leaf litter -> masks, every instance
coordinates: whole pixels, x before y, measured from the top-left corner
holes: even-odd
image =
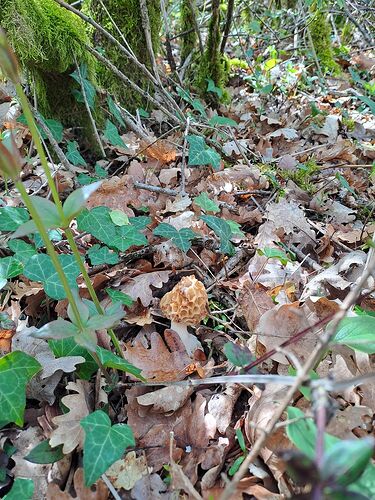
[[[80,420],[104,405],[112,421],[131,426],[137,445],[107,470],[106,475],[119,493],[130,492],[131,498],[172,498],[171,485],[194,498],[219,498],[226,486],[223,477],[242,453],[236,431],[241,430],[248,454],[286,395],[287,386],[270,384],[214,383],[202,384],[213,376],[258,373],[286,376],[306,362],[325,328],[365,270],[374,233],[374,118],[366,107],[359,111],[352,98],[344,101],[336,80],[325,94],[318,85],[312,85],[310,94],[296,87],[297,98],[286,99],[281,89],[268,94],[247,91],[250,74],[229,86],[231,105],[221,104],[218,111],[236,120],[230,137],[214,128],[210,136],[220,147],[222,157],[199,136],[191,133],[187,151],[176,145],[184,135],[171,131],[169,139],[159,139],[154,132],[164,119],[156,110],[143,129],[149,128],[147,140],[131,132],[118,135],[119,143],[113,147],[107,137],[106,158],[100,164],[108,176],[86,204],[87,211],[106,208],[94,217],[72,223],[83,256],[105,244],[104,254],[115,259],[85,262],[105,306],[104,286],[127,295],[131,303],[124,303],[126,314],[115,329],[125,360],[140,369],[146,382],[157,386],[143,386],[132,376],[119,371],[107,403],[101,388],[106,385],[97,369],[84,348],[69,340],[59,358],[47,341],[30,337],[30,332],[66,306],[59,293],[51,294],[39,284],[55,279],[52,273],[43,277],[29,271],[19,252],[13,252],[21,271],[13,275],[8,260],[1,268],[1,278],[7,282],[2,299],[3,314],[8,314],[10,300],[17,301],[28,321],[16,331],[2,318],[0,336],[5,355],[19,350],[34,357],[42,367],[27,385],[25,421],[23,429],[5,428],[4,435],[17,449],[13,468],[6,468],[6,477],[36,477],[37,498],[105,500],[110,495],[106,484],[99,478],[93,490],[86,487],[82,469],[76,466],[86,439]],[[233,498],[287,498],[291,491],[301,492],[288,471],[288,462],[280,451],[295,450],[285,431],[286,423],[282,420],[250,467],[246,478],[238,482]],[[209,298],[209,312],[202,325],[189,331],[198,337],[205,353],[188,353],[171,324],[160,311],[160,300],[185,276],[193,275],[205,285]],[[332,415],[325,432],[342,439],[355,439],[374,435],[375,385],[373,381],[329,391],[329,410]],[[336,381],[374,373],[374,355],[333,344],[316,370],[316,377],[330,377]],[[23,457],[43,439],[53,448],[60,446],[69,464],[32,464]],[[237,369],[222,347],[228,341],[247,349],[253,357],[263,359],[255,369]],[[349,316],[375,313],[373,281],[369,280]],[[59,187],[64,196],[78,183],[77,174],[93,178],[93,171],[82,164],[74,176],[59,167]],[[43,190],[44,179],[38,163],[28,171],[27,187],[31,194]],[[311,397],[303,388],[289,404],[312,418]],[[4,197],[4,207],[18,207],[20,202],[12,186]],[[17,148],[28,146],[27,129],[18,123]],[[9,222],[17,219],[0,212],[3,233],[16,230],[19,224],[9,230]],[[62,255],[69,253],[68,242],[62,238],[55,244]],[[203,383],[194,386],[167,385],[190,379]],[[182,191],[181,182],[183,156],[188,156]],[[12,254],[4,239],[4,260]],[[352,60],[353,68],[369,62]],[[77,283],[84,297],[82,280]]]

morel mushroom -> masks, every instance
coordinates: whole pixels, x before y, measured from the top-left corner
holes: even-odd
[[[188,354],[192,355],[196,349],[202,349],[202,345],[196,337],[188,332],[187,326],[196,326],[207,316],[208,310],[208,297],[204,285],[192,275],[182,278],[178,284],[169,292],[163,296],[160,302],[160,308],[166,317],[171,320],[171,329],[178,333],[185,348]]]

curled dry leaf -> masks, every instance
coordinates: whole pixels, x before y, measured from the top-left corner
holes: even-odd
[[[243,286],[238,295],[238,302],[241,307],[242,313],[246,320],[250,332],[255,332],[260,319],[265,312],[274,308],[275,304],[263,286],[247,280],[243,284]]]
[[[156,500],[169,500],[171,496],[167,491],[168,487],[163,481],[159,475],[154,473],[149,475],[145,476],[138,480],[131,491],[131,498],[135,500],[147,500],[151,499]]]
[[[222,393],[213,394],[208,402],[208,412],[215,418],[217,430],[224,435],[231,422],[234,407],[242,391],[242,387],[237,384],[229,384]]]
[[[132,451],[127,453],[124,459],[119,460],[113,463],[107,471],[106,474],[116,489],[120,489],[131,490],[137,482],[141,478],[149,473],[145,454],[137,457],[135,451]]]
[[[137,402],[142,406],[152,406],[152,411],[156,412],[165,413],[174,412],[183,406],[194,391],[192,387],[173,386],[171,387],[165,387],[145,394],[137,397]]]
[[[131,279],[131,280],[121,287],[121,291],[130,296],[134,300],[140,299],[140,300],[145,307],[149,306],[153,298],[153,291],[150,287],[161,288],[169,279],[170,271],[157,271],[153,272],[141,274]]]
[[[53,418],[52,421],[58,427],[52,432],[49,443],[51,447],[55,447],[63,443],[63,453],[68,454],[77,447],[82,448],[84,437],[84,431],[80,424],[81,420],[90,413],[92,406],[89,395],[90,384],[86,381],[78,379],[77,382],[69,382],[65,388],[69,391],[75,391],[75,394],[64,396],[61,401],[70,411],[62,415]]]
[[[100,478],[95,484],[89,488],[85,487],[84,482],[84,474],[82,468],[78,468],[74,474],[74,487],[75,493],[73,497],[69,492],[62,492],[58,485],[53,483],[49,484],[47,492],[46,500],[107,500],[109,495],[108,488]]]
[[[126,360],[142,370],[142,375],[148,380],[158,381],[181,380],[186,377],[185,368],[191,363],[191,359],[187,354],[179,337],[175,332],[169,331],[164,340],[157,332],[152,332],[148,340],[141,330],[132,343],[125,344],[126,349],[124,353]]]

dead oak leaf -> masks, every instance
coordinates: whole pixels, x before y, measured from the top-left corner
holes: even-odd
[[[111,465],[106,474],[116,489],[122,488],[126,490],[131,490],[139,479],[148,474],[148,470],[146,456],[144,455],[137,457],[135,451],[132,451],[126,454],[125,458],[118,460]]]
[[[85,487],[84,482],[83,468],[78,468],[74,475],[74,485],[75,493],[74,497],[68,492],[61,491],[58,485],[54,483],[48,485],[46,500],[107,500],[109,495],[108,489],[104,482],[100,479],[94,485],[89,488]]]
[[[149,306],[153,298],[153,293],[151,286],[155,288],[161,288],[164,282],[165,284],[169,279],[170,271],[154,271],[156,272],[144,273],[139,275],[133,278],[127,283],[121,287],[121,291],[127,294],[134,300],[140,299],[142,303],[145,307]]]
[[[142,369],[142,374],[147,380],[158,381],[181,380],[185,377],[185,368],[191,363],[191,359],[186,352],[177,334],[172,331],[168,331],[165,342],[157,332],[151,332],[149,340],[150,345],[148,345],[148,339],[141,330],[132,344],[132,343],[125,344],[126,349],[124,354],[127,361]]]
[[[65,388],[69,391],[75,391],[77,394],[71,394],[63,397],[61,401],[70,411],[66,414],[55,417],[51,420],[58,427],[51,433],[51,437],[49,442],[51,447],[55,447],[63,443],[63,453],[67,454],[74,450],[77,446],[82,447],[84,436],[84,431],[80,424],[81,420],[90,413],[91,408],[91,404],[89,396],[90,383],[86,381],[78,379],[77,382],[69,382]]]

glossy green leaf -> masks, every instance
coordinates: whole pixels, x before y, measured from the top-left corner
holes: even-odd
[[[51,464],[56,462],[65,457],[62,451],[62,445],[52,448],[49,443],[49,439],[46,439],[34,447],[24,458],[26,460],[32,463],[39,464]]]
[[[103,181],[98,181],[77,189],[70,194],[64,203],[63,207],[64,215],[69,221],[77,215],[82,209],[89,198],[101,185]]]
[[[82,165],[82,166],[86,166],[87,165],[85,160],[84,159],[81,155],[78,149],[78,143],[75,141],[68,141],[67,144],[67,149],[66,156],[69,161],[75,166]]]
[[[112,302],[119,302],[126,306],[130,306],[133,304],[134,300],[128,295],[118,290],[113,289],[109,288],[106,288],[106,291],[110,298],[111,298]]]
[[[369,438],[346,440],[340,441],[332,445],[330,449],[324,454],[324,461],[322,467],[322,474],[325,479],[334,479],[340,484],[346,486],[357,480],[362,474],[369,463],[374,450],[374,439],[370,437]]]
[[[116,126],[111,121],[107,119],[106,122],[106,126],[103,135],[106,140],[113,146],[117,146],[125,148],[127,146],[126,145],[120,135]]]
[[[119,263],[119,257],[117,253],[111,250],[106,246],[100,246],[99,244],[95,244],[88,250],[87,254],[90,260],[92,265],[110,264],[113,265]]]
[[[148,242],[145,236],[141,233],[132,225],[128,225],[124,226],[118,227],[117,234],[113,241],[113,245],[120,251],[124,252],[132,246],[142,246],[147,244]]]
[[[200,136],[192,135],[188,135],[187,138],[189,145],[188,165],[194,166],[195,165],[211,165],[215,170],[219,169],[221,157],[216,151],[211,148],[207,147],[204,138]]]
[[[215,115],[209,120],[209,124],[214,127],[219,126],[233,127],[237,127],[238,126],[237,122],[232,119],[223,116]]]
[[[361,315],[357,316],[344,318],[340,323],[337,331],[331,342],[331,343],[345,345],[353,349],[370,354],[375,353],[375,317],[370,315]]]
[[[107,101],[109,109],[113,116],[118,122],[122,127],[126,128],[126,125],[122,117],[121,112],[117,105],[114,101],[111,96],[107,96]]]
[[[202,215],[201,218],[215,233],[220,239],[220,250],[224,253],[231,255],[233,255],[235,250],[233,245],[230,241],[233,235],[232,230],[230,226],[226,221],[215,216],[207,215]]]
[[[121,226],[130,224],[128,216],[122,211],[120,210],[111,210],[109,213],[110,217],[112,221],[116,226]]]
[[[223,90],[219,87],[217,87],[212,79],[207,79],[207,83],[208,83],[207,87],[207,91],[210,92],[214,93],[219,97],[217,98],[221,99],[223,95]]]
[[[207,196],[209,195],[205,192],[202,192],[200,195],[195,198],[194,199],[194,203],[200,207],[206,212],[210,212],[215,213],[220,212],[220,209],[218,205]]]
[[[94,109],[95,103],[96,90],[94,86],[88,79],[88,72],[87,65],[82,64],[79,71],[76,69],[70,76],[75,79],[80,86],[83,87],[85,93],[86,99],[91,109]],[[76,90],[76,89],[72,92],[78,102],[83,103],[85,102],[83,94],[81,90]]]
[[[34,482],[32,479],[20,478],[15,478],[12,488],[9,493],[4,496],[2,500],[32,500],[34,495]]]
[[[34,245],[25,242],[25,241],[18,239],[13,239],[8,242],[8,246],[10,250],[14,252],[16,258],[24,264],[29,260],[32,256],[37,254],[37,251]]]
[[[73,337],[68,337],[70,338],[59,340],[49,340],[48,343],[55,357],[80,356],[85,358],[86,362],[77,366],[76,373],[78,377],[86,380],[90,379],[93,373],[97,371],[98,367],[92,356],[88,350],[81,346],[76,343]]]
[[[133,365],[122,358],[116,355],[110,351],[98,346],[96,348],[96,352],[100,360],[104,367],[116,369],[130,374],[139,379],[145,381],[141,374],[141,370]]]
[[[23,425],[24,412],[26,403],[26,398],[25,394],[27,382],[38,372],[41,370],[41,364],[29,355],[19,351],[14,351],[0,358],[0,427],[13,422],[19,426]]]
[[[39,254],[30,258],[25,267],[23,273],[25,276],[32,280],[40,282],[43,284],[45,291],[51,298],[58,300],[62,299],[66,297],[64,289],[60,281],[56,271],[49,256],[45,254]],[[79,267],[73,255],[62,254],[58,256],[69,284],[73,288],[77,288],[76,280],[80,273]]]
[[[233,342],[227,342],[224,346],[223,350],[225,355],[230,363],[231,363],[235,366],[240,367],[244,367],[250,364],[254,359],[250,351],[246,346],[242,346]]]
[[[29,216],[28,211],[24,208],[14,207],[10,207],[4,206],[6,207],[0,207],[0,231],[15,231],[20,225],[29,220]]]
[[[173,226],[167,223],[161,223],[154,229],[153,234],[155,235],[164,237],[171,240],[173,244],[186,253],[191,247],[191,240],[198,236],[191,229],[187,228],[183,228],[178,230]]]
[[[364,103],[368,106],[372,114],[375,116],[375,101],[370,98],[366,96],[362,96],[358,95],[357,97]]]
[[[230,477],[234,475],[239,469],[241,465],[245,458],[244,454],[235,460],[231,466],[228,471],[228,474]]]
[[[139,216],[135,217],[129,217],[129,221],[132,226],[139,230],[142,230],[146,228],[148,224],[150,224],[152,221],[151,217],[147,216]]]
[[[0,279],[10,279],[17,276],[23,272],[24,267],[21,261],[13,255],[8,257],[2,258],[0,260]]]
[[[58,143],[62,142],[63,138],[63,126],[61,122],[54,119],[44,119],[45,123],[49,130],[50,130],[53,137]]]
[[[246,453],[247,451],[246,447],[245,442],[244,436],[241,430],[242,429],[238,429],[240,428],[236,429],[236,436],[240,447],[243,452]]]
[[[285,266],[290,260],[288,256],[285,252],[280,249],[271,247],[264,247],[266,248],[260,249],[259,248],[257,252],[261,255],[263,255],[268,259],[275,259],[279,260],[281,264]]]
[[[81,420],[81,425],[85,432],[83,464],[85,481],[86,486],[91,486],[116,460],[120,459],[127,447],[135,446],[135,441],[133,433],[130,427],[125,424],[116,424],[111,427],[111,421],[107,414],[102,411],[98,410]]]

